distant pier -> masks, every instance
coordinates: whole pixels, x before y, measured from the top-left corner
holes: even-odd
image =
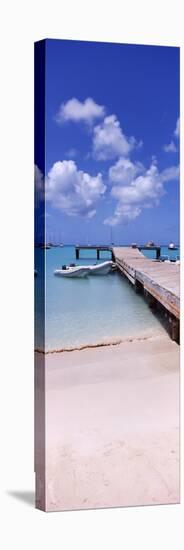
[[[100,252],[102,251],[106,251],[111,253],[112,259],[113,257],[113,245],[76,245],[75,247],[76,259],[80,259],[80,251],[83,250],[95,250],[97,254],[97,258],[99,261],[100,257]],[[138,250],[148,250],[155,251],[156,253],[156,259],[160,259],[161,250],[160,246],[153,245],[149,246],[145,245],[137,246],[136,244],[135,248]],[[127,249],[130,247],[125,247],[123,248]]]
[[[78,245],[75,247],[76,259],[80,259],[80,251],[83,250],[95,250],[97,254],[97,260],[101,259],[100,258],[100,252],[103,251],[111,252],[111,258],[113,254],[112,249],[112,247],[108,245],[98,245],[100,246],[94,245]]]

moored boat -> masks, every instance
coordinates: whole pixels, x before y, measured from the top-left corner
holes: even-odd
[[[88,275],[106,275],[112,271],[116,270],[116,264],[115,264],[111,261],[106,261],[99,264],[89,265],[79,265],[71,264],[68,266],[66,265],[62,266],[62,269],[56,269],[54,272],[55,275],[67,277],[84,277]]]
[[[86,277],[89,273],[89,268],[84,266],[69,266],[63,265],[61,269],[56,269],[54,272],[55,275],[58,276],[69,278],[81,278]]]
[[[178,247],[172,242],[170,242],[168,246],[168,249],[171,250],[178,250]]]
[[[105,275],[111,272],[114,265],[112,261],[107,261],[97,264],[85,266],[89,269],[89,274],[92,275]],[[84,265],[83,267],[85,267]]]
[[[146,247],[154,247],[155,245],[154,241],[148,241],[146,245]]]

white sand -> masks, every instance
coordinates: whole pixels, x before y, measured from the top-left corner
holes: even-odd
[[[178,503],[179,497],[179,347],[162,332],[159,336],[143,341],[133,341],[115,346],[46,355],[46,510],[61,510],[119,506],[171,503]]]

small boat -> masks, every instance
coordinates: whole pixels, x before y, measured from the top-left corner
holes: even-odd
[[[90,269],[86,266],[69,266],[63,265],[61,269],[56,269],[54,272],[55,275],[58,276],[69,278],[81,278],[86,277],[89,273]]]
[[[148,247],[152,247],[156,245],[155,244],[153,241],[147,241],[149,242],[145,245]]]
[[[89,270],[89,274],[92,275],[105,275],[112,271],[112,268],[114,271],[114,268],[115,264],[111,261],[106,261],[101,263],[92,265],[84,266],[82,267],[87,267]]]
[[[38,274],[38,272],[35,268],[34,270],[34,276],[37,276]]]
[[[133,249],[139,248],[138,247],[137,243],[132,243],[131,246]]]
[[[173,250],[178,250],[178,247],[176,246],[175,245],[173,242],[170,242],[168,246],[168,249]]]

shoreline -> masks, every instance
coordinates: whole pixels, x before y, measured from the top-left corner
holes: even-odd
[[[142,331],[141,333],[123,337],[117,337],[105,339],[99,342],[83,343],[76,346],[67,346],[65,347],[48,349],[44,350],[38,347],[35,348],[34,352],[41,354],[48,355],[73,352],[78,351],[82,351],[86,349],[93,349],[114,346],[118,346],[125,343],[129,342],[129,343],[141,341],[151,340],[154,338],[158,338],[165,337],[170,339],[169,334],[163,326],[158,329],[155,329],[150,332]]]

